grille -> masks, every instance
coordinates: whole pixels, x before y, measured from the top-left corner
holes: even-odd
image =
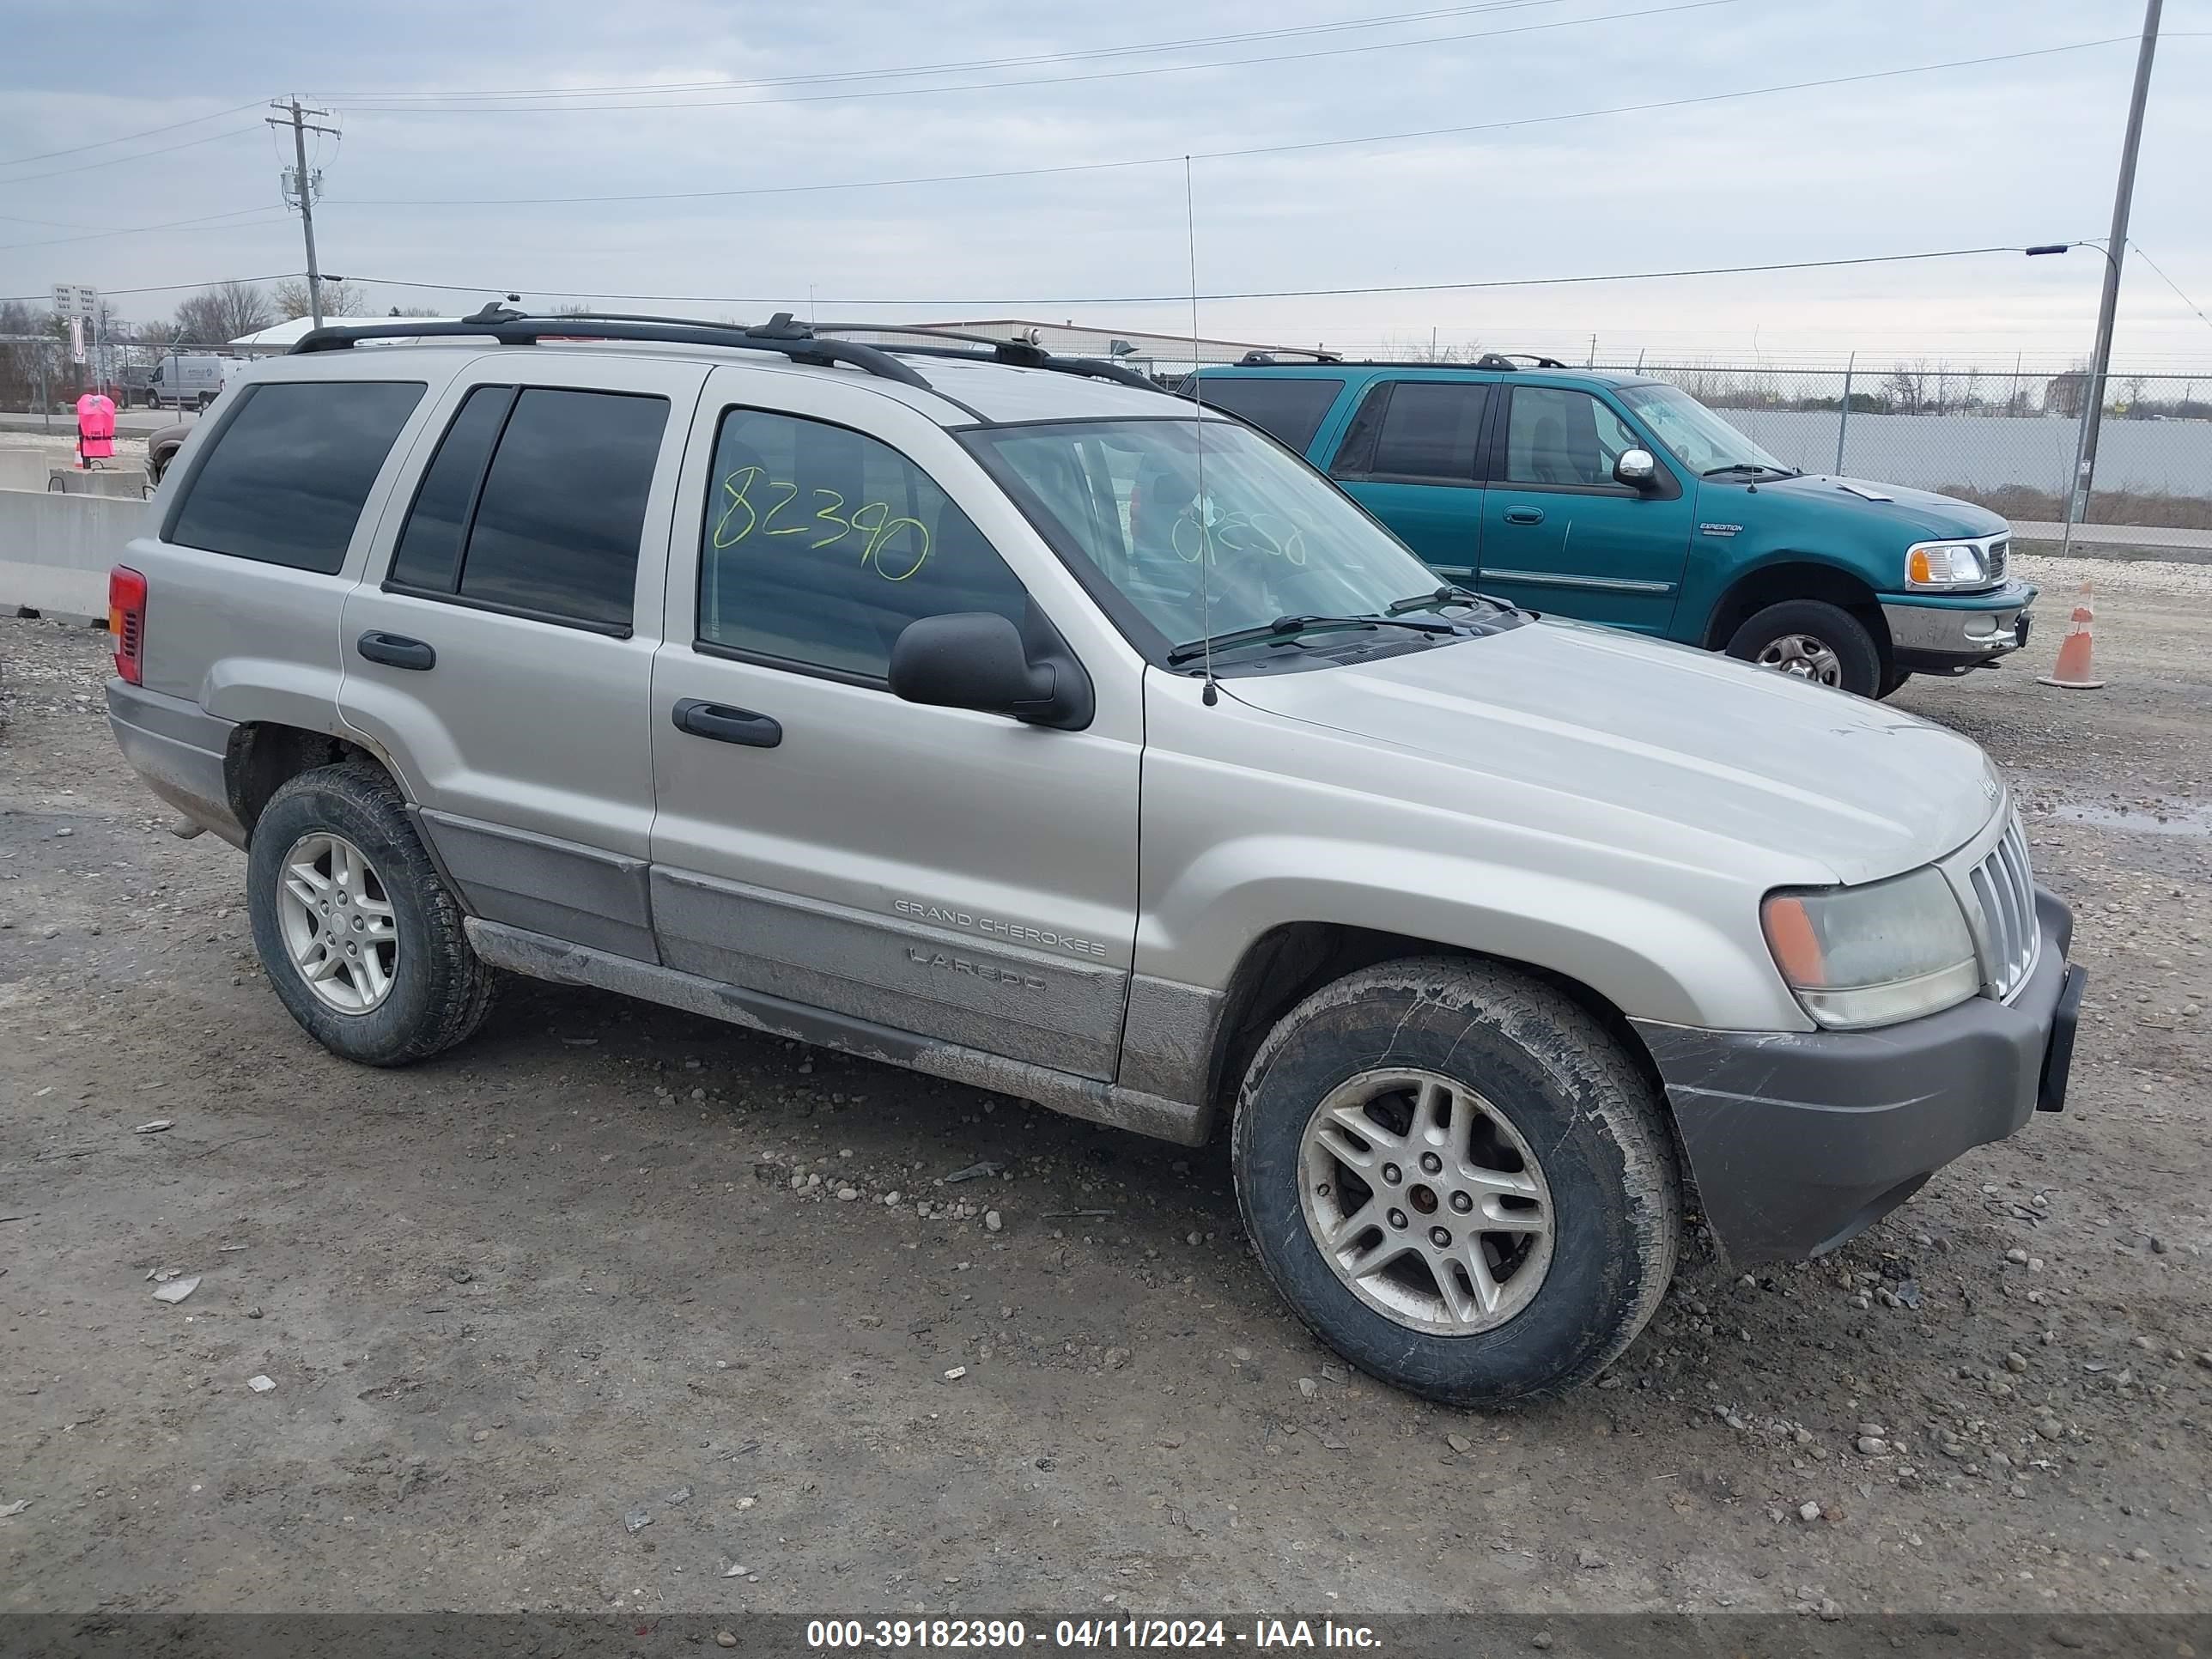
[[[1984,975],[1999,999],[2009,999],[2036,966],[2040,942],[2027,844],[2020,820],[2015,814],[1996,847],[1975,866],[1968,878],[1979,911],[1978,939]]]
[[[1988,559],[1988,575],[1992,581],[2002,580],[2006,576],[2008,562],[2008,539],[2001,539],[1990,544]]]

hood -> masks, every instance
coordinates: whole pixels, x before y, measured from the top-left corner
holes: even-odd
[[[1423,770],[1407,778],[1407,794],[1453,800],[1460,811],[1486,817],[1541,816],[1588,837],[1630,836],[1711,867],[1802,870],[1784,880],[1862,882],[1908,871],[1957,848],[1984,826],[2003,797],[2002,784],[1977,745],[1949,731],[1875,702],[1694,649],[1587,625],[1543,621],[1494,635],[1324,670],[1224,679],[1222,689],[1252,707],[1419,757]]]
[[[1721,489],[1750,495],[1753,501],[1772,497],[1778,505],[1786,501],[1793,520],[1802,520],[1802,515],[1831,514],[1841,516],[1862,530],[1881,523],[1895,526],[1900,545],[1937,538],[1972,538],[2004,533],[2008,520],[1992,511],[1965,501],[1923,489],[1829,475],[1802,475],[1792,478],[1755,480],[1755,492],[1745,486],[1712,479],[1703,480],[1702,493]]]

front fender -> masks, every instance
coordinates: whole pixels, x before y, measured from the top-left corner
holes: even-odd
[[[1271,929],[1288,922],[1320,922],[1384,933],[1522,963],[1583,983],[1630,1018],[1758,1030],[1811,1029],[1764,952],[1656,886],[1649,890],[1467,856],[1282,833],[1255,833],[1219,842],[1181,866],[1157,892],[1149,892],[1136,943],[1139,974],[1217,990],[1229,984],[1242,957]]]

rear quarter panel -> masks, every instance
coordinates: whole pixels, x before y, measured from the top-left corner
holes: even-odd
[[[345,595],[359,580],[370,544],[403,467],[443,384],[465,355],[456,351],[453,362],[423,362],[419,355],[381,370],[370,353],[287,359],[254,369],[248,382],[380,379],[423,381],[427,388],[394,442],[364,502],[339,570],[327,574],[177,544],[168,538],[200,470],[243,402],[233,389],[220,413],[199,423],[167,471],[142,529],[118,556],[148,578],[143,674],[145,688],[196,702],[209,714],[235,722],[272,721],[335,734],[340,730],[337,695],[343,667],[338,623]]]

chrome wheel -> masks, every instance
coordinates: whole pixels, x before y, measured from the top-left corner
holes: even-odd
[[[1301,1206],[1314,1243],[1338,1278],[1366,1305],[1407,1328],[1443,1335],[1471,1335],[1502,1326],[1524,1309],[1538,1291],[1552,1262],[1554,1221],[1550,1194],[1534,1153],[1519,1132],[1481,1094],[1440,1074],[1414,1069],[1363,1073],[1331,1092],[1316,1109],[1304,1133],[1301,1152]]]
[[[319,1001],[341,1013],[364,1014],[380,1006],[392,988],[398,964],[398,943],[392,906],[378,873],[357,847],[342,836],[319,831],[300,838],[283,860],[278,907],[280,925],[289,960]]]
[[[1835,649],[1816,636],[1798,632],[1780,635],[1760,650],[1755,659],[1757,665],[1832,687],[1841,684],[1842,666]]]

